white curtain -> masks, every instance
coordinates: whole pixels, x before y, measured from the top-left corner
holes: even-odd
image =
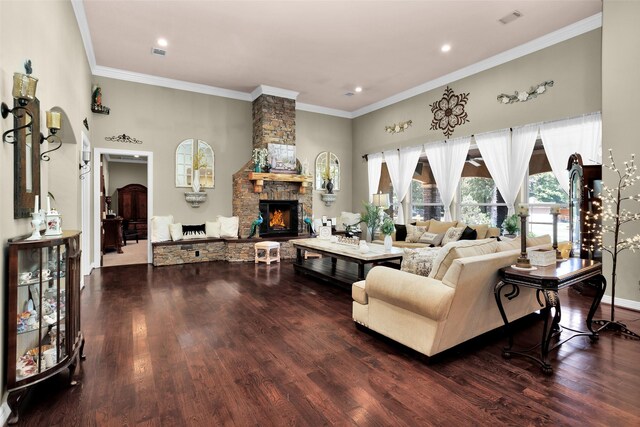
[[[378,191],[379,183],[381,175],[381,168],[383,157],[382,153],[374,153],[367,156],[368,178],[369,203],[373,201],[373,194],[376,194]]]
[[[474,136],[487,168],[508,207],[508,215],[515,214],[514,204],[526,173],[538,133],[538,125],[528,125],[515,129],[512,134],[508,129]]]
[[[572,154],[577,152],[581,155],[584,164],[602,164],[602,143],[601,112],[585,116],[553,122],[540,125],[540,133],[546,154],[554,174],[560,185],[568,195],[569,189],[569,177],[567,169],[568,158]]]
[[[444,217],[445,221],[451,221],[452,217],[450,209],[462,172],[468,152],[470,143],[470,137],[465,137],[447,141],[425,144],[424,148],[442,201],[444,206],[445,213]]]
[[[398,208],[398,217],[395,222],[398,224],[405,224],[404,211],[402,204],[407,194],[410,187],[411,181],[422,151],[422,145],[415,147],[409,147],[398,150],[390,150],[384,152],[384,158],[388,168],[391,181],[399,203]]]

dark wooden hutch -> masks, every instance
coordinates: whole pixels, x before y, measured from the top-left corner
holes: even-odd
[[[588,221],[594,221],[592,214],[596,212],[600,203],[600,195],[602,184],[602,165],[583,165],[581,154],[575,153],[569,157],[567,169],[569,173],[570,192],[569,193],[570,237],[572,244],[572,256],[587,259],[601,259],[601,251],[592,252],[586,249],[589,245],[589,240],[593,238],[592,233],[588,225]],[[597,217],[597,227],[601,227],[601,216]]]

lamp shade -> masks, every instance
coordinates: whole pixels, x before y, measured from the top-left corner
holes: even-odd
[[[13,87],[12,94],[14,98],[31,101],[35,98],[36,87],[37,85],[38,79],[29,75],[20,73],[14,73],[13,82]]]
[[[379,194],[373,194],[373,205],[376,206],[381,207],[385,209],[389,207],[390,204],[389,199],[389,195],[387,194],[377,193]]]

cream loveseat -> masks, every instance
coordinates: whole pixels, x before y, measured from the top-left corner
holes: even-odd
[[[503,325],[495,300],[493,289],[499,279],[498,272],[500,268],[514,264],[519,255],[519,240],[510,242],[497,242],[494,238],[472,241],[461,241],[449,243],[442,248],[436,257],[429,277],[420,276],[410,273],[379,266],[372,268],[365,280],[354,283],[352,287],[353,309],[353,320],[359,324],[390,338],[428,356],[432,356],[463,342]],[[502,301],[509,320],[518,319],[540,309],[533,289],[521,288],[519,296],[511,301]],[[528,239],[528,247],[550,247],[550,236]]]

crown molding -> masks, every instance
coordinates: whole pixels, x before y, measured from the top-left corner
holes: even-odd
[[[316,113],[334,116],[338,117],[351,119],[354,118],[352,113],[347,111],[309,104],[296,102],[296,110],[298,110]]]
[[[93,45],[87,20],[85,11],[82,0],[71,0],[71,3],[76,19],[84,46],[90,69],[93,72],[96,66],[95,54],[93,49]]]
[[[596,29],[602,27],[602,12],[523,44],[466,67],[402,92],[385,99],[361,108],[352,112],[353,119],[358,117],[440,87],[508,62],[551,46]]]
[[[163,87],[217,96],[245,101],[251,101],[250,94],[243,92],[183,81],[166,78],[119,69],[101,66],[96,66],[93,74],[96,76],[106,77],[121,80]]]
[[[260,85],[251,92],[251,101],[253,101],[262,95],[267,95],[296,100],[299,92],[294,91],[275,87],[264,85]]]

